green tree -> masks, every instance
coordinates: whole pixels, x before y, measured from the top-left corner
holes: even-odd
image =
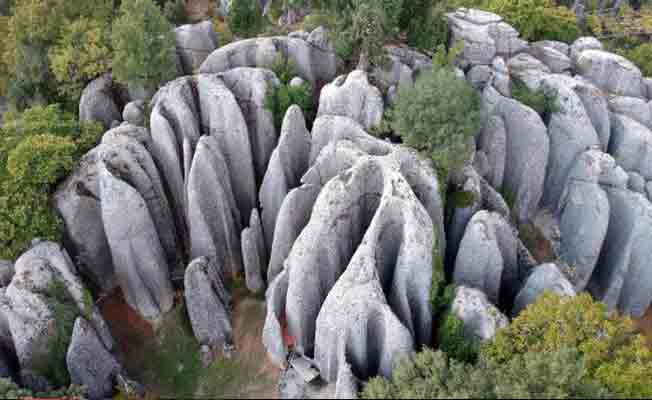
[[[465,80],[458,79],[450,67],[435,64],[433,70],[420,76],[413,87],[404,86],[400,89],[397,102],[392,112],[393,129],[408,145],[430,154],[443,184],[447,183],[449,171],[461,166],[468,156],[468,141],[480,130],[480,99],[476,91],[467,84]],[[434,57],[436,62],[442,57]]]
[[[256,36],[264,30],[268,22],[266,17],[264,16],[258,0],[234,0],[231,4],[227,18],[227,22],[230,30],[233,34],[246,38]]]
[[[173,27],[152,0],[124,0],[121,5],[120,15],[113,23],[112,41],[114,56],[112,63],[112,71],[115,78],[125,84],[139,86],[149,90],[157,88],[160,84],[173,78],[176,73],[176,54]]]
[[[516,356],[531,353],[549,353],[565,347],[575,349],[584,357],[589,377],[605,386],[610,392],[619,397],[652,397],[652,352],[643,337],[636,333],[632,321],[628,318],[611,315],[603,303],[593,300],[589,294],[583,294],[572,298],[559,296],[552,293],[546,293],[519,315],[508,328],[499,332],[494,341],[482,350],[483,356],[499,364],[509,362]]]
[[[562,349],[544,353],[529,353],[516,355],[509,362],[499,363],[492,360],[481,360],[475,365],[467,364],[448,357],[444,352],[427,349],[417,354],[413,360],[406,360],[394,370],[392,380],[374,377],[364,389],[363,397],[368,399],[387,398],[405,399],[410,398],[425,399],[448,398],[601,398],[608,397],[608,392],[598,384],[586,381],[587,371],[585,359],[574,349]]]
[[[85,85],[91,80],[110,69],[112,54],[110,46],[110,27],[104,21],[82,17],[64,27],[61,36],[55,45],[49,49],[49,57],[52,71],[58,84],[58,89],[61,94],[78,100]]]

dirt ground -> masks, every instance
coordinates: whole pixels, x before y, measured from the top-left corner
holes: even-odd
[[[235,350],[229,360],[220,355],[213,364],[206,368],[198,367],[196,374],[189,375],[183,368],[193,368],[188,357],[183,357],[179,366],[179,373],[176,378],[167,373],[165,382],[158,378],[152,364],[156,354],[169,349],[162,339],[166,334],[178,335],[183,330],[177,311],[182,305],[183,299],[181,292],[177,293],[177,306],[166,319],[158,333],[127,304],[119,290],[106,296],[99,303],[100,308],[120,349],[120,360],[132,377],[144,385],[150,393],[156,396],[169,396],[164,387],[169,388],[171,382],[187,382],[189,378],[197,382],[194,397],[199,398],[278,398],[277,384],[280,371],[268,362],[267,354],[261,340],[266,311],[263,298],[251,296],[241,284],[234,284],[232,288],[233,302],[234,306],[232,320]],[[188,351],[199,350],[190,331],[180,344]],[[189,347],[188,343],[195,344]]]

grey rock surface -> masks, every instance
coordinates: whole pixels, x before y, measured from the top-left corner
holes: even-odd
[[[621,56],[601,50],[584,50],[577,57],[575,64],[576,69],[578,73],[600,88],[610,93],[617,95],[643,98],[645,95],[641,71],[633,63]]]
[[[609,148],[609,152],[620,166],[627,171],[637,172],[647,180],[652,179],[652,131],[630,118],[619,114],[611,114],[612,136]]]
[[[516,297],[512,311],[512,316],[515,317],[529,305],[535,303],[538,297],[547,291],[563,296],[567,296],[571,297],[576,295],[575,288],[561,272],[557,265],[553,263],[549,263],[537,267],[527,280],[524,286]]]
[[[632,97],[624,97],[620,96],[609,99],[609,107],[612,112],[624,115],[636,121],[650,129],[652,129],[652,103],[644,99]]]
[[[144,126],[145,122],[145,109],[146,105],[144,101],[140,100],[138,100],[127,103],[123,111],[122,115],[122,119],[126,122],[132,125],[139,126]]]
[[[175,30],[176,51],[180,59],[183,72],[186,75],[192,75],[212,52],[219,47],[219,42],[217,33],[213,30],[213,25],[211,21],[204,21],[199,23],[179,26]]]
[[[72,335],[66,357],[66,363],[72,384],[85,386],[88,390],[89,399],[102,399],[112,396],[115,390],[116,376],[122,369],[114,355],[106,350],[92,325],[82,317],[78,317],[75,321]]]
[[[81,97],[79,105],[79,117],[81,122],[96,121],[101,123],[105,129],[109,129],[113,120],[121,121],[121,116],[120,103],[126,97],[113,81],[110,73],[106,73],[90,82],[83,91]]]
[[[509,326],[509,320],[501,313],[497,307],[492,304],[484,293],[480,290],[463,286],[458,286],[455,290],[455,296],[451,306],[451,312],[461,320],[464,324],[463,329],[465,337],[470,340],[476,342],[484,342],[492,340],[499,329]]]
[[[184,295],[189,316],[195,336],[200,344],[209,346],[214,349],[221,349],[224,344],[231,344],[233,339],[230,310],[231,298],[224,284],[223,272],[216,262],[203,256],[192,261],[186,270],[185,279],[185,290]]]

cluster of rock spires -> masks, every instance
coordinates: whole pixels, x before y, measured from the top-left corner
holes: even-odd
[[[280,385],[283,396],[355,398],[361,381],[376,375],[391,376],[395,364],[433,341],[433,324],[430,297],[433,266],[443,264],[457,287],[451,310],[463,321],[466,334],[478,340],[490,340],[496,332],[547,289],[569,297],[585,289],[611,307],[639,317],[652,302],[652,275],[644,267],[652,252],[652,155],[652,81],[624,58],[604,51],[597,39],[583,38],[570,45],[558,42],[527,43],[497,15],[464,8],[448,15],[452,43],[465,43],[457,74],[482,93],[482,129],[475,138],[476,150],[466,166],[454,174],[452,185],[469,200],[444,207],[440,185],[430,162],[409,148],[376,138],[367,132],[380,125],[385,106],[395,103],[400,85],[412,85],[419,74],[432,67],[429,57],[395,45],[386,47],[391,62],[368,73],[360,70],[336,78],[336,56],[323,28],[280,37],[243,40],[220,48],[207,23],[177,28],[180,77],[164,85],[147,105],[103,75],[88,86],[80,104],[80,118],[101,121],[108,130],[97,147],[84,156],[79,167],[59,188],[53,199],[66,224],[65,250],[54,243],[40,242],[2,272],[0,371],[19,372],[22,383],[32,387],[48,386],[32,367],[53,322],[42,291],[58,276],[83,312],[77,317],[67,359],[72,381],[92,387],[91,398],[109,395],[116,381],[125,381],[109,331],[97,310],[84,308],[82,278],[105,292],[119,287],[130,306],[155,327],[174,304],[174,286],[183,284],[185,301],[195,337],[206,350],[222,350],[232,344],[230,276],[244,276],[249,291],[266,294],[267,312],[262,340],[272,361],[284,370]],[[278,57],[294,61],[301,79],[322,87],[316,121],[309,132],[301,108],[291,106],[278,133],[271,112],[265,108],[265,98],[280,82],[268,68]],[[545,117],[510,96],[515,78],[556,98],[557,107]],[[553,263],[538,264],[518,232],[534,226],[549,246]]]

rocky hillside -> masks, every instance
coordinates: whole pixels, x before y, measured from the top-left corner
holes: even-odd
[[[386,111],[396,102],[402,86],[412,86],[419,75],[432,68],[432,57],[398,45],[384,46],[389,62],[369,71],[357,69],[338,76],[338,56],[325,29],[243,40],[220,47],[210,21],[175,29],[179,77],[163,85],[147,102],[103,74],[84,89],[79,108],[80,119],[100,121],[106,129],[100,144],[84,155],[78,167],[57,189],[52,201],[65,223],[65,241],[60,244],[36,239],[30,249],[3,269],[0,303],[0,372],[36,392],[58,388],[57,372],[42,366],[52,348],[50,337],[64,337],[66,366],[72,383],[86,386],[90,399],[110,397],[116,388],[141,395],[144,388],[129,377],[122,352],[92,296],[120,292],[131,309],[157,332],[176,304],[183,303],[207,363],[241,350],[234,343],[232,287],[243,276],[247,290],[265,298],[266,314],[260,338],[269,360],[281,373],[279,387],[281,397],[356,398],[364,382],[377,375],[389,377],[399,361],[434,343],[436,326],[432,277],[444,273],[456,286],[451,307],[469,337],[486,342],[547,290],[569,297],[585,291],[615,311],[641,318],[652,302],[652,178],[652,81],[627,59],[604,50],[599,40],[586,36],[572,43],[545,41],[529,43],[498,15],[478,10],[460,9],[447,15],[452,47],[462,42],[456,79],[465,79],[481,96],[481,128],[473,141],[474,150],[464,167],[452,175],[452,187],[467,200],[452,202],[429,159],[408,146],[376,137]],[[268,67],[280,58],[295,64],[298,81],[311,83],[319,103],[313,122],[297,104],[287,109],[279,130],[265,99],[284,82]],[[555,105],[541,114],[514,93],[519,85],[554,100]]]

